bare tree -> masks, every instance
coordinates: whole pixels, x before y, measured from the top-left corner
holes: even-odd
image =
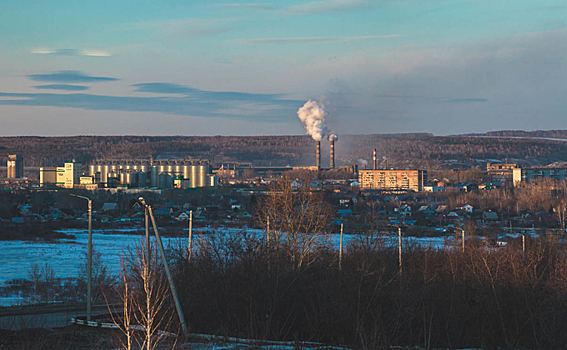
[[[565,198],[561,198],[554,208],[555,214],[557,215],[561,225],[561,226],[564,231],[566,227],[567,215],[567,201]]]
[[[169,287],[160,267],[156,247],[152,246],[148,248],[143,244],[138,244],[127,259],[122,259],[121,285],[119,291],[121,301],[123,305],[123,311],[119,317],[113,312],[113,322],[119,326],[125,339],[120,342],[125,349],[141,349],[150,350],[157,349],[164,340],[176,334],[170,332],[175,314],[169,298]],[[151,249],[150,261],[146,261],[146,249]],[[172,348],[176,347],[174,342]]]
[[[324,201],[321,193],[314,190],[309,178],[304,178],[300,180],[293,180],[287,176],[284,176],[276,182],[272,184],[268,195],[261,199],[258,212],[258,218],[265,226],[270,220],[270,246],[276,249],[282,249],[287,253],[298,268],[313,261],[314,257],[313,251],[327,235],[331,216],[330,206]]]

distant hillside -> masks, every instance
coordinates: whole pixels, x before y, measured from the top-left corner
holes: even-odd
[[[567,130],[541,130],[533,131],[511,130],[503,130],[501,131],[493,131],[487,132],[483,134],[471,134],[474,135],[479,135],[497,137],[527,137],[548,138],[567,139]]]
[[[26,167],[55,166],[74,159],[87,164],[94,159],[103,158],[189,157],[206,158],[217,164],[224,162],[250,162],[257,166],[273,165],[277,166],[286,165],[297,166],[314,165],[315,143],[308,135],[296,136],[220,136],[200,137],[110,136],[42,137],[0,137],[0,164],[4,166],[8,154],[18,153],[23,155]],[[472,135],[454,136],[434,136],[427,134],[342,135],[336,145],[337,165],[351,165],[362,159],[372,164],[372,149],[376,148],[380,167],[439,169],[449,167],[468,167],[481,164],[483,160],[507,158],[530,165],[544,165],[558,161],[567,161],[567,142],[539,139],[520,139],[506,138],[515,133],[522,133],[514,131],[489,132],[481,137]],[[567,131],[528,132],[528,134],[556,138],[562,135],[567,139]],[[329,141],[323,140],[322,145],[322,165],[326,167],[329,163]]]

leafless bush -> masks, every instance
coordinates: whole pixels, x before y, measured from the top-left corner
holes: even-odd
[[[455,348],[471,347],[488,348],[561,348],[567,339],[562,329],[567,326],[567,253],[561,246],[543,239],[528,239],[524,253],[520,242],[510,242],[507,248],[490,249],[478,243],[468,244],[464,253],[459,249],[438,249],[406,246],[403,252],[403,274],[399,275],[397,248],[382,244],[379,236],[367,236],[352,240],[343,256],[342,270],[337,270],[337,251],[318,246],[315,261],[298,270],[292,258],[287,253],[267,246],[264,241],[257,241],[246,249],[245,236],[208,240],[188,265],[185,259],[177,265],[185,264],[177,276],[180,294],[187,316],[195,332],[278,340],[312,340],[367,349],[371,349],[395,345]],[[225,249],[231,250],[229,255],[218,254]]]

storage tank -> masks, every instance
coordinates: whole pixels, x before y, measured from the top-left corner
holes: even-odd
[[[145,172],[139,172],[138,175],[138,183],[140,187],[147,187],[147,173]]]
[[[159,175],[159,187],[162,188],[169,188],[173,186],[173,178],[170,174],[166,173],[162,173],[160,174]]]
[[[153,166],[151,167],[150,182],[150,187],[159,187],[158,167],[159,166]]]
[[[206,187],[207,185],[207,176],[209,172],[209,168],[208,164],[202,164],[198,166],[198,187]]]
[[[186,165],[183,165],[182,168],[182,174],[184,179],[186,180],[190,179],[190,166]]]
[[[105,185],[108,181],[108,175],[110,171],[110,167],[107,165],[102,165],[101,168],[101,182],[105,183]]]
[[[195,188],[198,187],[198,180],[197,182],[198,175],[197,166],[195,165],[191,165],[190,168],[190,178],[189,176],[190,182],[190,186],[191,188]]]
[[[129,185],[129,173],[125,173],[123,172],[119,174],[120,180],[119,180],[122,185]]]

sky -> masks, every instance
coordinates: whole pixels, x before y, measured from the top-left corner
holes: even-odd
[[[440,135],[515,129],[529,130],[567,129],[567,0],[524,0],[345,0],[249,2],[211,1],[102,0],[94,1],[58,0],[0,0],[0,136],[137,135],[298,135],[306,133],[296,111],[311,98],[328,110],[327,126],[340,134],[427,132]]]

